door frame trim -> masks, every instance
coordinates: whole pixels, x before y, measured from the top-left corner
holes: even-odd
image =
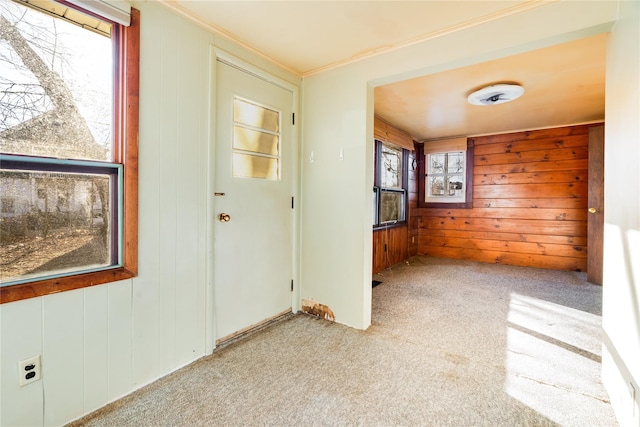
[[[209,355],[215,350],[217,341],[215,319],[215,289],[213,268],[215,255],[214,250],[215,200],[214,192],[215,186],[215,167],[216,161],[215,154],[217,125],[216,121],[217,87],[217,63],[221,62],[277,86],[290,92],[292,96],[292,112],[298,117],[299,99],[299,87],[235,56],[234,55],[211,44],[209,48],[209,85],[208,104],[209,124],[207,132],[207,166],[206,233],[205,300],[205,354]],[[291,296],[291,310],[294,314],[301,309],[300,294],[300,205],[300,132],[297,119],[292,134],[292,172],[293,176],[292,195],[296,200],[293,216],[292,245],[292,259],[294,287]]]

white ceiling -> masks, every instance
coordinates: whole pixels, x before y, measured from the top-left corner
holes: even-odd
[[[449,137],[499,133],[598,121],[604,120],[605,78],[605,56],[607,33],[586,38],[525,53],[376,88],[375,93],[375,112],[386,120],[399,126],[419,141]],[[470,93],[484,86],[501,82],[510,82],[521,84],[526,89],[522,97],[511,102],[488,106],[470,105],[466,100]]]
[[[375,112],[384,119],[407,131],[417,140],[434,139],[452,136],[485,134],[595,121],[604,119],[604,69],[606,36],[597,36],[587,39],[412,80],[375,88]],[[160,0],[164,4],[297,74],[304,77],[371,56],[484,23],[533,8],[544,6],[546,2],[534,1],[288,1],[240,1]],[[505,81],[524,84],[525,94],[515,102],[486,107],[471,106],[466,103],[468,93],[484,85]]]

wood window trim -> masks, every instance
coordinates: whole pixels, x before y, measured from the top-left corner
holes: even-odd
[[[131,8],[131,23],[129,27],[114,25],[113,38],[115,56],[119,65],[114,76],[115,105],[114,130],[114,162],[122,164],[124,169],[124,191],[123,258],[123,266],[101,271],[40,280],[9,286],[0,287],[0,304],[62,292],[122,280],[137,276],[138,270],[138,145],[139,123],[139,68],[140,46],[140,11]]]
[[[468,209],[473,208],[473,174],[474,152],[474,142],[473,138],[468,138],[467,141],[465,173],[465,202],[450,202],[452,203],[443,202],[439,203],[435,202],[425,202],[425,196],[426,156],[424,150],[424,144],[417,144],[418,171],[418,208],[435,208]]]

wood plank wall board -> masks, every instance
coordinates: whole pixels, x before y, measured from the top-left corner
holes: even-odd
[[[515,242],[528,242],[587,246],[587,236],[563,236],[535,234],[496,232],[494,231],[487,232],[477,231],[453,230],[435,229],[420,229],[420,238],[427,236],[455,238],[464,238],[482,240],[501,240]]]
[[[512,253],[500,251],[490,251],[475,249],[466,249],[447,247],[440,248],[434,247],[426,247],[426,250],[421,247],[419,251],[419,255],[424,255],[436,257],[461,259],[482,262],[548,269],[575,271],[585,271],[586,267],[586,259],[541,255],[535,255],[523,253]]]
[[[475,199],[472,207],[477,208],[483,207],[488,208],[494,207],[495,208],[563,208],[572,208],[574,209],[587,208],[587,200],[580,198],[551,198],[541,197],[543,198],[507,199]]]
[[[579,159],[577,160],[561,160],[553,162],[545,161],[529,163],[522,163],[498,165],[474,165],[474,175],[506,173],[555,171],[562,170],[578,170],[588,168],[588,159]]]
[[[478,137],[474,137],[473,209],[417,208],[411,215],[418,218],[418,254],[472,260],[486,262],[562,270],[587,271],[587,210],[589,129],[592,124]]]
[[[381,141],[391,143],[403,148],[410,150],[413,150],[413,146],[414,146],[412,137],[407,133],[385,121],[378,117],[374,117],[374,138]]]
[[[510,184],[514,185],[519,184],[535,184],[555,182],[587,182],[587,172],[583,170],[578,170],[574,171],[542,172],[518,173],[503,174],[505,173],[479,175],[475,182],[476,185],[499,185]]]
[[[451,209],[423,208],[418,211],[424,215],[428,215],[432,217],[447,217],[451,219],[460,218],[473,218],[526,219],[563,220],[570,220],[583,221],[587,220],[587,212],[585,209],[565,208],[558,208],[526,207],[494,208],[489,203],[481,204],[481,209]]]
[[[476,146],[480,145],[507,142],[532,140],[536,140],[548,138],[560,138],[575,135],[582,135],[586,133],[585,127],[590,125],[583,125],[581,126],[572,126],[524,131],[511,133],[488,135],[474,138]]]
[[[478,144],[475,153],[476,158],[490,154],[517,153],[527,151],[533,151],[546,150],[558,148],[584,147],[584,135],[574,135],[572,136],[554,137],[541,138],[517,141],[519,140],[514,140],[503,142],[496,142],[492,143]]]

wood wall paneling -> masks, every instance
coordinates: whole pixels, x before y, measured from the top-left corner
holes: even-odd
[[[391,143],[411,151],[414,149],[414,145],[412,137],[407,133],[388,123],[378,117],[374,117],[374,138],[384,142]]]
[[[487,262],[564,270],[587,271],[587,196],[588,190],[589,124],[561,128],[479,137],[474,138],[473,209],[424,208],[414,209],[412,213],[418,220],[418,254],[473,260]]]
[[[406,226],[391,227],[384,229],[375,230],[373,233],[373,273],[377,273],[388,267],[396,264],[405,260],[409,257],[408,253],[408,227]]]

